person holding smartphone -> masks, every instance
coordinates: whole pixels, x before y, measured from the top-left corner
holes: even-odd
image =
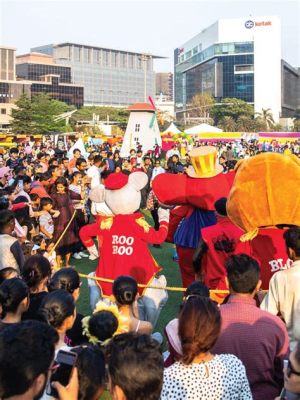
[[[300,400],[300,341],[298,341],[296,348],[291,352],[288,360],[284,369],[284,387],[282,391],[280,396],[274,400],[279,400],[283,399],[288,400]]]
[[[0,332],[0,399],[5,400],[11,398],[23,400],[41,400],[48,381],[54,369],[53,357],[54,358],[55,345],[58,339],[56,331],[50,326],[41,322],[32,320],[20,323],[11,324]],[[69,383],[65,386],[55,380],[51,385],[57,390],[58,400],[77,400],[79,389],[77,369],[73,368]]]

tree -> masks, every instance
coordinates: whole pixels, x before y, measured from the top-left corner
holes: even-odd
[[[198,118],[209,118],[209,115],[212,108],[215,102],[214,98],[208,93],[200,93],[202,94],[198,94],[193,97],[190,105],[191,109],[188,111],[190,115],[190,116]]]
[[[261,118],[266,124],[267,125],[267,129],[270,130],[270,129],[274,124],[275,126],[274,118],[273,120],[273,115],[270,108],[266,109],[262,108],[262,110],[263,111],[254,113]]]
[[[235,132],[236,130],[236,123],[234,119],[230,116],[224,116],[218,125],[219,128],[223,129],[223,131],[228,132]]]
[[[239,116],[236,122],[236,130],[242,132],[251,132],[255,131],[255,121],[254,119],[250,117],[245,115],[240,115],[242,116]]]
[[[214,118],[216,125],[226,116],[231,117],[235,122],[241,116],[254,117],[254,110],[253,106],[242,100],[234,98],[225,98],[221,100],[221,103],[214,105],[211,110],[211,113]]]
[[[70,121],[72,126],[75,127],[78,121],[84,120],[93,122],[93,115],[99,116],[99,121],[103,121],[107,120],[107,115],[110,121],[116,122],[121,129],[126,129],[127,124],[128,120],[129,112],[126,108],[104,107],[90,106],[92,107],[83,107],[75,112],[72,116]]]
[[[31,101],[29,97],[24,93],[20,97],[15,104],[17,107],[16,109],[12,109],[11,115],[13,120],[11,124],[11,129],[14,133],[19,134],[35,134],[35,129],[33,119],[33,113]]]
[[[33,96],[32,101],[33,121],[37,132],[42,134],[51,132],[60,131],[65,131],[65,120],[56,120],[56,117],[63,113],[71,110],[72,108],[65,103],[57,100],[51,99],[48,95],[43,93]]]
[[[296,119],[295,121],[294,119],[294,123],[293,130],[295,132],[300,132],[300,119]]]
[[[295,112],[294,118],[295,116],[296,120],[300,120],[300,108],[297,108]]]
[[[259,117],[256,117],[254,120],[254,131],[257,132],[262,132],[267,131],[267,126],[266,122]]]
[[[283,132],[284,130],[282,126],[278,123],[277,124],[273,124],[269,129],[270,132]]]

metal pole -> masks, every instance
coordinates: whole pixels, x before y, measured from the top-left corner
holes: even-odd
[[[147,100],[147,56],[145,55],[143,55],[142,58],[144,69],[144,101],[146,104]]]

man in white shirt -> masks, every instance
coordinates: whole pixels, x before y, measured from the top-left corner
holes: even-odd
[[[90,179],[91,177],[91,189],[101,184],[100,183],[101,173],[100,166],[102,162],[102,158],[100,155],[96,155],[93,160],[93,164],[87,171],[87,175]]]
[[[180,154],[179,150],[178,150],[176,145],[173,145],[171,149],[167,151],[166,156],[166,160],[167,160],[173,156],[173,155],[177,155],[179,158],[180,160]]]
[[[276,315],[280,313],[287,327],[290,341],[290,347],[292,351],[300,340],[300,227],[292,227],[284,233],[284,237],[286,244],[288,257],[294,262],[289,269],[279,271],[272,276],[269,286],[269,290],[261,305],[261,309],[268,311],[273,314]]]
[[[159,160],[156,160],[155,163],[155,165],[152,172],[151,181],[158,175],[166,172],[164,168],[161,165]]]

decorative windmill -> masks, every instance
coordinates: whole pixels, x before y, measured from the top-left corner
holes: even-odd
[[[157,145],[161,146],[162,142],[158,125],[156,114],[156,107],[151,97],[149,95],[149,100],[151,104],[147,103],[137,103],[128,107],[130,114],[120,153],[122,157],[126,157],[129,155],[131,148],[136,148],[138,144],[142,146],[142,149],[145,154],[149,150],[153,150],[154,146]]]

